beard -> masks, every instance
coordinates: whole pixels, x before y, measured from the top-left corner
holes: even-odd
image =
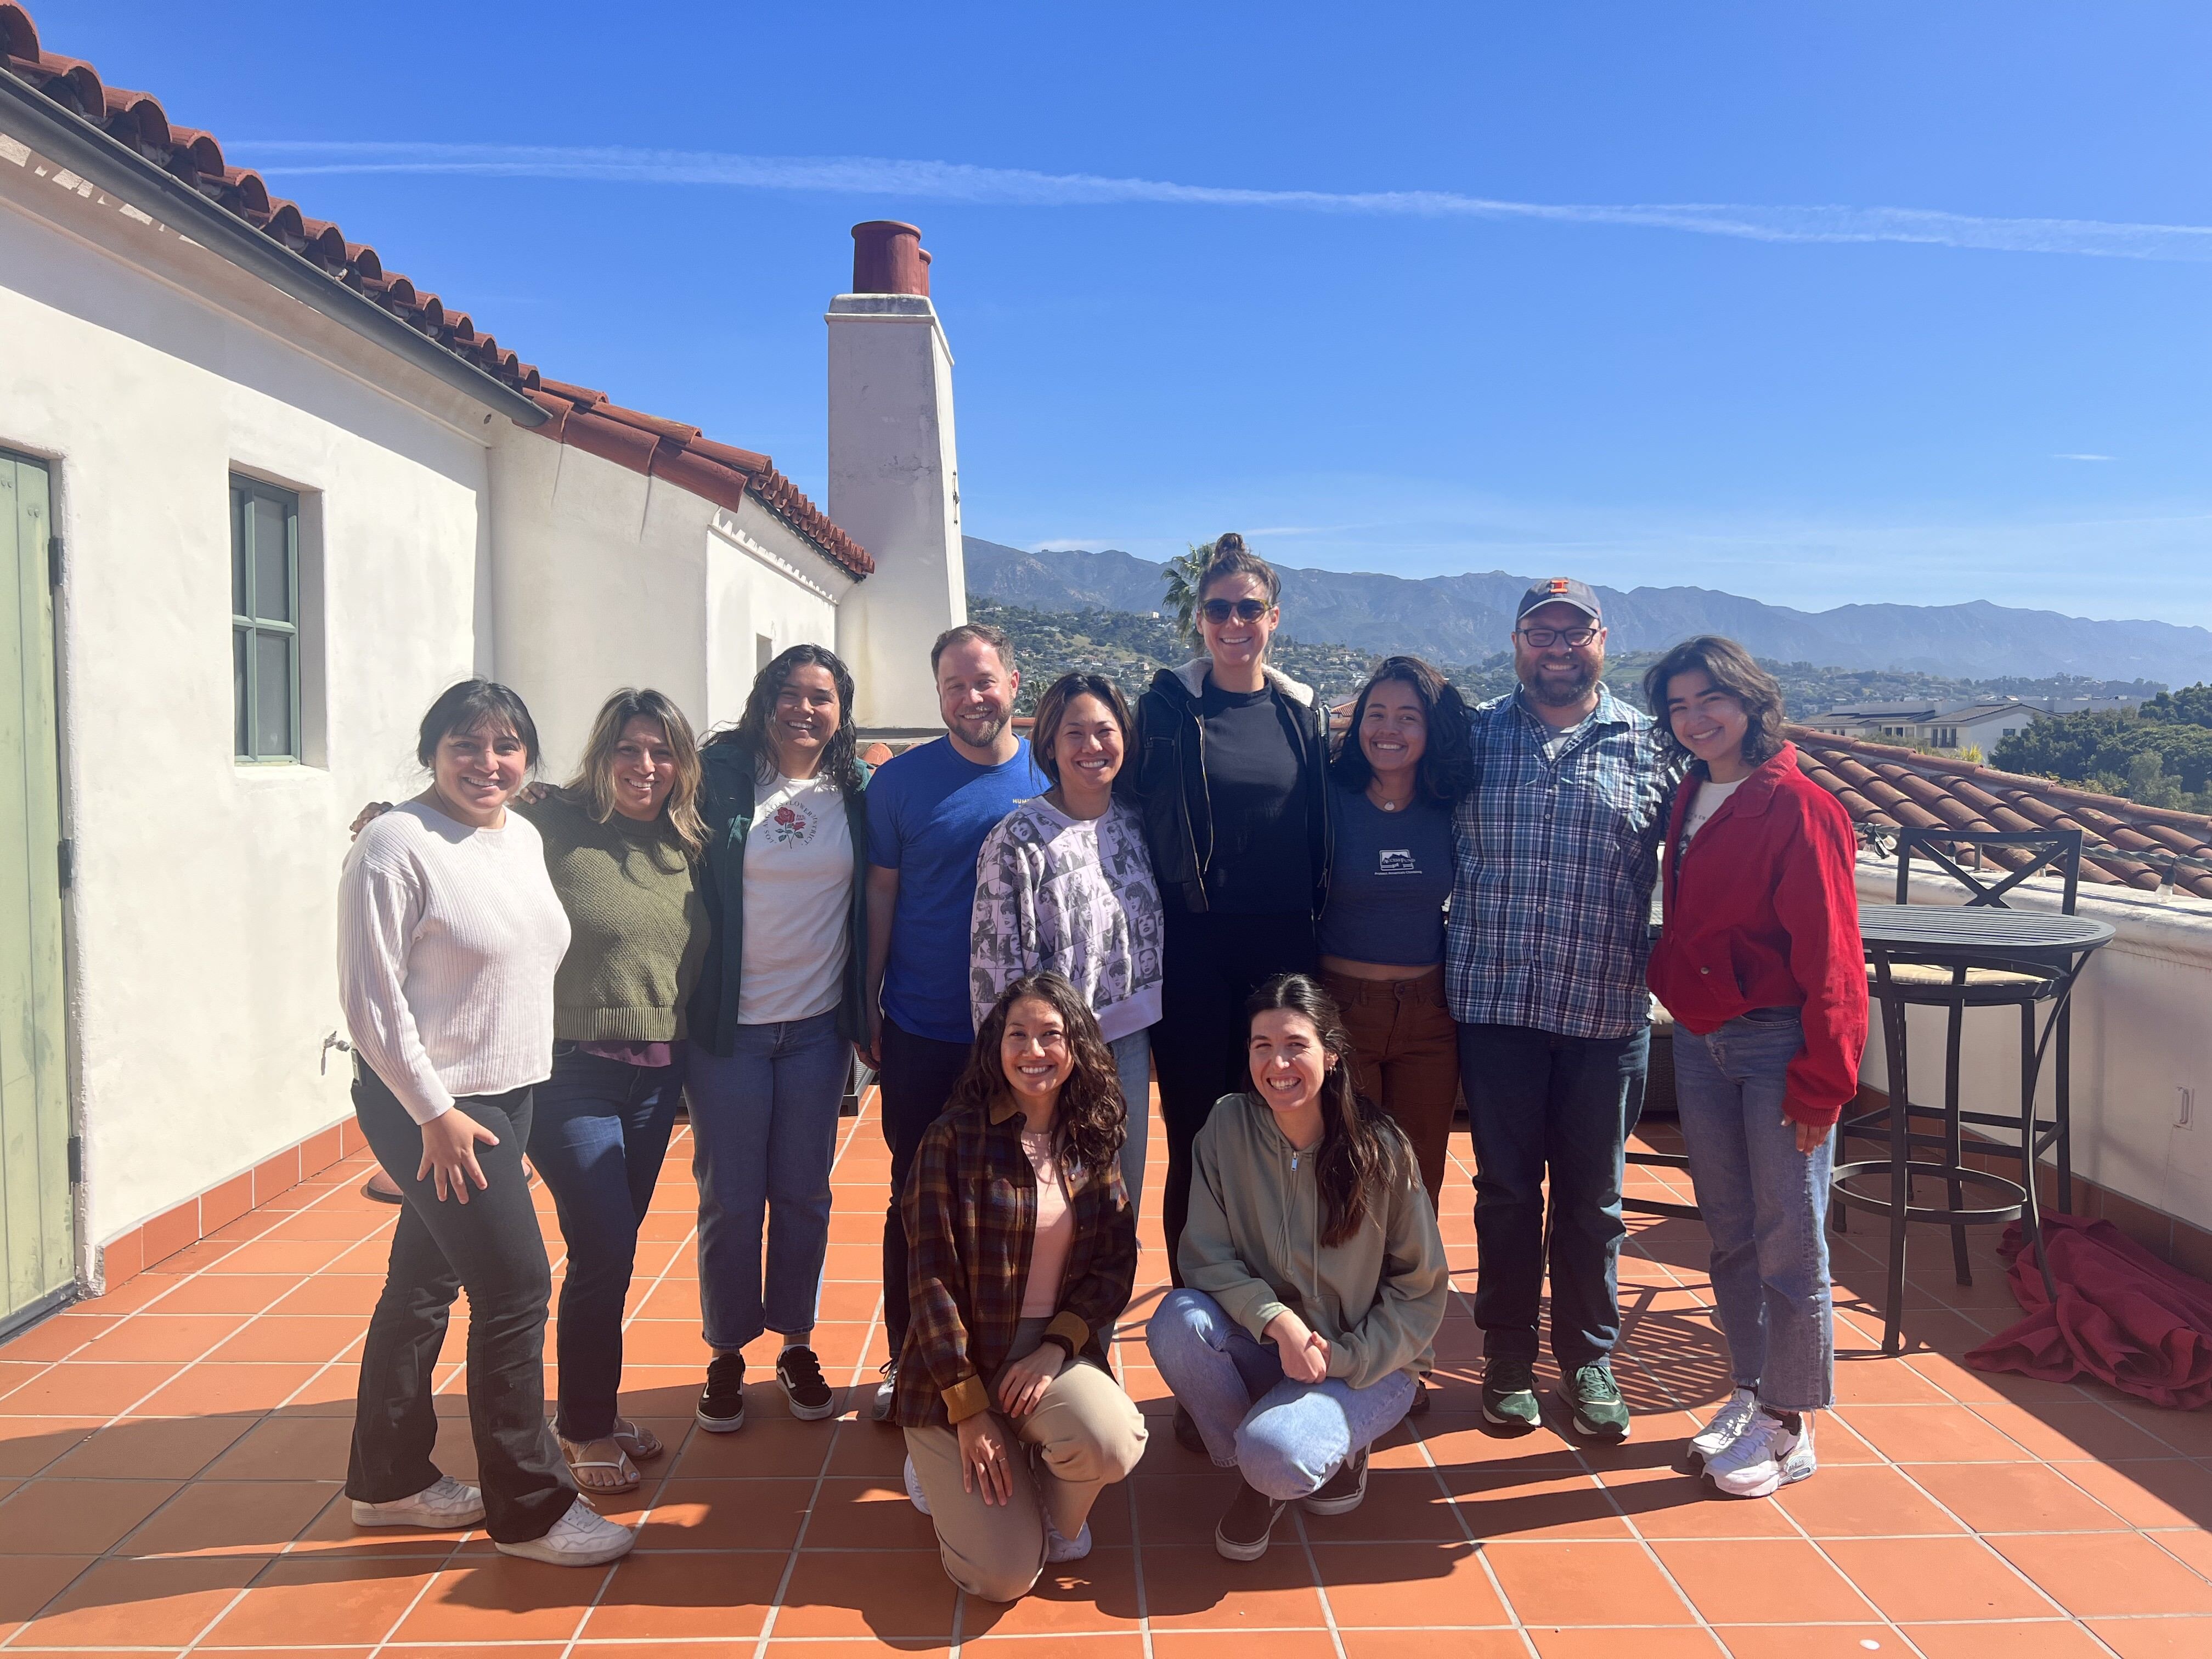
[[[989,715],[964,714],[947,724],[963,741],[977,748],[987,748],[995,744],[1012,721],[1012,710],[1010,705]]]
[[[1531,675],[1522,676],[1522,684],[1534,701],[1547,707],[1570,707],[1587,698],[1597,682],[1598,671],[1577,659],[1563,673],[1545,674],[1539,665]]]

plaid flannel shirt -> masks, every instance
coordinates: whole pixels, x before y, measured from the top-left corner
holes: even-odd
[[[1017,1328],[1031,1255],[1036,1213],[1036,1176],[1019,1141],[1024,1121],[1010,1099],[989,1109],[973,1104],[945,1113],[927,1130],[901,1200],[909,1246],[910,1328],[899,1356],[893,1417],[903,1427],[943,1426],[994,1407],[987,1383],[1006,1362]],[[1105,1345],[1132,1292],[1138,1256],[1135,1219],[1116,1162],[1103,1179],[1079,1166],[1066,1172],[1075,1230],[1049,1334],[1064,1335],[1078,1354],[1109,1370]]]
[[[1647,1024],[1649,1004],[1644,971],[1650,948],[1649,917],[1670,766],[1662,753],[1656,724],[1600,684],[1597,708],[1578,726],[1554,732],[1527,706],[1520,691],[1479,706],[1469,717],[1476,781],[1455,808],[1455,874],[1447,934],[1447,997],[1456,1021],[1527,1026],[1565,1036],[1607,1039],[1630,1036]]]

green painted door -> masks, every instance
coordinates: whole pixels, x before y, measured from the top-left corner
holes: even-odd
[[[70,1163],[61,884],[61,835],[50,551],[52,524],[48,473],[41,464],[0,450],[0,1328],[69,1291],[76,1273]]]

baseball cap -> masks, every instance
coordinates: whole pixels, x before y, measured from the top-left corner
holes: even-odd
[[[1593,590],[1586,584],[1571,578],[1555,577],[1538,580],[1523,594],[1516,613],[1516,623],[1532,611],[1547,604],[1563,603],[1583,611],[1595,622],[1602,623],[1601,605]]]

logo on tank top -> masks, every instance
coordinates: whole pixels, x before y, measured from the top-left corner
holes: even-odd
[[[1405,875],[1418,876],[1422,873],[1416,857],[1411,849],[1399,849],[1378,848],[1377,874],[1382,876]]]

